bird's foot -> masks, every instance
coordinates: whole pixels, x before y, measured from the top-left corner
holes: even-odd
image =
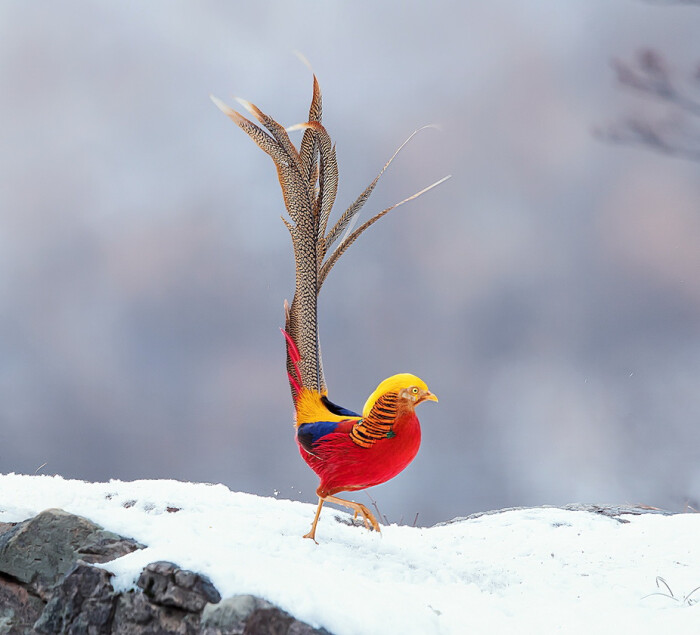
[[[331,502],[354,510],[356,519],[358,514],[362,515],[364,524],[367,529],[376,531],[382,533],[379,524],[371,512],[365,505],[332,496],[326,496],[323,500],[326,502]]]
[[[302,537],[305,538],[310,539],[314,541],[314,543],[318,545],[318,543],[315,539],[315,526],[314,526],[311,531],[310,531]]]
[[[373,530],[381,533],[380,527],[377,521],[374,516],[367,507],[361,504],[357,503],[360,508],[359,513],[362,514],[365,527],[369,530]],[[357,517],[358,511],[355,511],[355,517]]]

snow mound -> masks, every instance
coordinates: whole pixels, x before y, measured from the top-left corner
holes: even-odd
[[[49,508],[61,508],[149,546],[102,566],[115,574],[114,585],[117,590],[131,589],[144,565],[162,559],[209,576],[223,597],[241,593],[259,595],[304,621],[338,634],[449,633],[696,633],[700,632],[700,549],[700,514],[622,516],[620,520],[582,511],[542,508],[506,511],[429,528],[389,525],[379,534],[334,520],[350,518],[345,513],[325,507],[317,535],[320,545],[301,538],[310,526],[316,505],[233,492],[224,486],[161,480],[90,483],[55,476],[0,475],[0,522],[18,522]]]

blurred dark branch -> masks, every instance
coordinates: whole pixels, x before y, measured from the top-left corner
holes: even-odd
[[[627,116],[607,129],[597,131],[597,135],[608,142],[641,145],[659,152],[695,161],[700,161],[700,65],[683,86],[668,68],[661,54],[649,49],[639,53],[634,61],[630,63],[620,60],[613,60],[613,67],[620,85],[633,90],[645,97],[660,101],[669,111],[669,115],[661,120],[653,121],[646,118]]]
[[[700,162],[700,140],[694,136],[691,143],[680,145],[675,139],[676,135],[667,135],[664,130],[663,122],[651,122],[631,117],[605,130],[596,131],[597,136],[608,142],[626,145],[642,145],[650,149],[672,156]]]
[[[639,53],[635,63],[631,64],[618,60],[613,60],[613,67],[617,75],[618,82],[624,86],[634,89],[648,96],[653,96],[676,106],[696,116],[700,116],[700,101],[694,99],[680,91],[676,86],[662,56],[655,51],[648,49]],[[698,68],[694,78],[694,83],[700,84],[700,68]]]

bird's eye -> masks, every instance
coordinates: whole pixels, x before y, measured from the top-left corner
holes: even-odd
[[[418,389],[417,387],[413,387],[411,390],[411,391],[413,394],[417,394],[418,393]]]

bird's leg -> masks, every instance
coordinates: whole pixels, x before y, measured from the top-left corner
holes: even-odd
[[[366,528],[381,532],[380,527],[378,523],[373,515],[366,506],[356,502],[350,501],[333,496],[325,496],[322,500],[326,502],[330,502],[353,509],[356,516],[359,512],[363,516],[363,520]]]
[[[319,496],[319,501],[314,520],[313,521],[311,529],[308,533],[303,536],[305,538],[310,538],[316,542],[315,538],[315,534],[316,528],[320,515],[323,504],[325,499],[320,497]]]

